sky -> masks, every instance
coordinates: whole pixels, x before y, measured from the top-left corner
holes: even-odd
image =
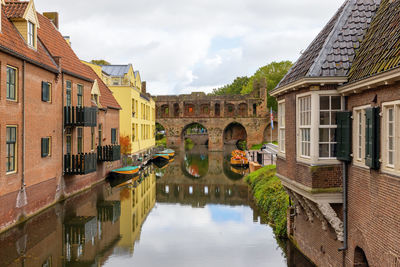
[[[135,70],[139,70],[142,80],[147,81],[147,91],[154,95],[169,94],[182,94],[197,91],[211,92],[213,88],[217,88],[232,82],[237,76],[250,76],[259,68],[273,61],[289,60],[295,61],[342,4],[344,0],[203,0],[121,0],[117,1],[103,0],[35,0],[36,9],[40,12],[53,11],[59,12],[61,34],[71,37],[72,47],[81,60],[104,59],[114,64],[123,64],[132,63]]]

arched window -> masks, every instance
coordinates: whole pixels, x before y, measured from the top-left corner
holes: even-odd
[[[218,117],[220,116],[220,104],[218,103],[216,104],[215,105],[215,116]]]
[[[179,104],[177,103],[175,103],[173,107],[174,109],[174,117],[179,117]]]

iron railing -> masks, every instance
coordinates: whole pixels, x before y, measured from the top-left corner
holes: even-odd
[[[97,125],[97,108],[95,107],[81,107],[65,106],[64,109],[64,127],[71,126],[96,127]]]
[[[100,161],[107,162],[116,161],[121,159],[120,145],[107,145],[105,146],[98,146],[97,149],[97,160]]]
[[[64,155],[64,174],[69,175],[82,175],[94,172],[96,172],[97,168],[97,154],[95,153],[84,153],[86,154],[81,153],[81,154],[74,155],[68,154]]]

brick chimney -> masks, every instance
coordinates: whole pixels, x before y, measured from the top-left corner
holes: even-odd
[[[59,16],[58,12],[44,12],[43,15],[44,16],[48,18],[54,25],[58,30],[59,28]]]
[[[143,81],[142,84],[142,93],[146,94],[147,93],[146,88],[146,81]]]

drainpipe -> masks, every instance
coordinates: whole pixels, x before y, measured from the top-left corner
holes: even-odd
[[[347,171],[348,163],[344,161],[342,166],[343,170],[342,178],[343,186],[343,220],[344,234],[344,238],[343,247],[338,249],[340,250],[338,251],[346,251],[348,248],[348,227],[347,229],[348,221],[348,212],[347,208],[348,192],[348,185],[347,187],[348,181],[348,173]],[[344,102],[344,106],[347,107],[347,97],[345,97]]]
[[[25,120],[25,76],[26,62],[25,60],[23,61],[22,72],[22,118],[23,122],[22,123],[23,127],[22,134],[23,143],[22,148],[22,173],[21,188],[21,192],[24,191],[25,191],[25,143],[25,127],[26,129]]]
[[[64,162],[64,130],[65,132],[64,123],[64,115],[65,117],[64,110],[64,73],[61,73],[62,86],[61,95],[62,103],[61,108],[62,120],[61,130],[62,136],[62,148],[61,152],[62,170],[62,174],[64,174],[65,163]],[[63,179],[63,177],[60,178]]]

